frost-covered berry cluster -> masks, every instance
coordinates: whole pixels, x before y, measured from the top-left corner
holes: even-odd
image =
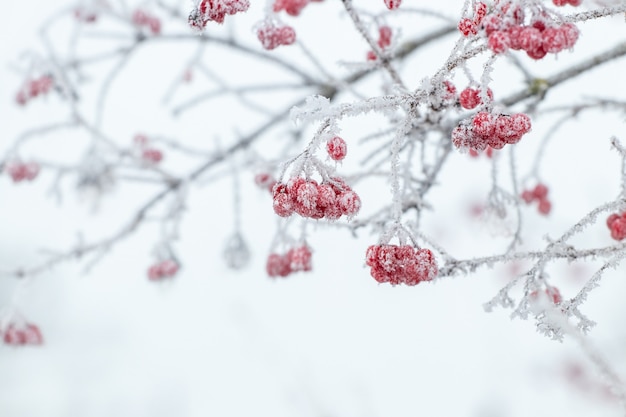
[[[389,283],[393,285],[403,284],[410,285],[416,285],[424,281],[431,281],[436,277],[438,270],[436,262],[433,253],[428,249],[423,248],[419,249],[409,245],[400,245],[380,244],[370,246],[366,252],[366,263],[371,269],[371,274],[374,279],[380,283]]]
[[[43,344],[43,338],[40,329],[35,324],[24,322],[10,322],[4,329],[0,329],[2,336],[3,342],[8,345],[18,346],[25,345],[39,345]]]
[[[27,80],[24,84],[22,88],[18,91],[15,97],[16,103],[20,105],[25,105],[29,101],[41,95],[45,95],[51,90],[54,85],[54,79],[49,75],[44,75],[37,78]]]
[[[147,274],[150,281],[160,281],[166,278],[170,278],[174,276],[179,271],[179,266],[177,262],[171,259],[166,259],[155,264],[151,266],[148,270]]]
[[[494,115],[488,112],[479,112],[471,119],[462,121],[452,132],[452,141],[457,148],[464,150],[473,150],[479,152],[484,150],[488,147],[495,149],[501,149],[507,144],[515,144],[521,139],[523,135],[529,132],[531,128],[531,122],[529,117],[523,113],[516,113],[511,115],[501,114]]]
[[[285,277],[293,273],[304,271],[304,272],[312,270],[312,253],[310,247],[305,244],[293,247],[283,254],[273,253],[268,256],[266,267],[267,274],[271,277]]]
[[[531,190],[524,190],[521,195],[521,197],[527,204],[531,204],[532,202],[537,201],[538,203],[538,210],[540,214],[546,215],[550,213],[551,209],[551,203],[547,197],[548,193],[548,187],[541,183],[539,183]]]
[[[319,183],[314,180],[301,177],[293,177],[286,183],[276,183],[273,188],[273,206],[275,213],[282,217],[290,217],[294,212],[305,218],[337,220],[342,216],[351,217],[357,214],[361,206],[361,201],[358,195],[340,178],[335,177],[326,182]]]
[[[189,16],[188,21],[191,27],[200,30],[204,29],[209,21],[214,21],[218,23],[223,23],[226,15],[233,15],[237,13],[247,11],[250,5],[249,0],[201,0],[191,12]]]
[[[24,163],[20,161],[16,160],[10,162],[5,165],[5,170],[14,182],[31,181],[35,179],[39,173],[40,169],[39,165],[37,163],[33,162]]]
[[[293,44],[296,40],[296,31],[290,26],[284,25],[280,25],[275,22],[270,20],[265,20],[257,30],[257,36],[264,49],[269,50],[277,48],[278,46],[289,45]]]

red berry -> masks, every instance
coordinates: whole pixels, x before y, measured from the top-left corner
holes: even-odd
[[[488,46],[494,53],[499,54],[505,52],[509,48],[510,44],[510,40],[509,35],[507,31],[497,30],[499,31],[493,31],[488,37]]]
[[[530,204],[535,198],[535,196],[533,192],[529,190],[524,190],[521,195],[521,198],[528,204]]]
[[[261,188],[266,189],[267,189],[271,192],[273,188],[273,187],[276,183],[276,181],[272,175],[268,173],[258,173],[257,175],[256,173],[254,180],[256,185]]]
[[[309,0],[275,0],[273,6],[273,11],[276,12],[283,10],[288,14],[292,16],[298,16],[304,8],[309,2]]]
[[[607,227],[612,228],[612,224],[617,220],[623,217],[618,214],[616,214],[614,213],[609,216],[606,221]]]
[[[350,191],[345,192],[338,196],[338,204],[343,214],[349,217],[353,216],[357,214],[361,207],[361,201],[359,197],[355,192],[350,190]]]
[[[331,159],[336,160],[334,161],[339,161],[344,159],[347,153],[347,145],[344,139],[340,137],[336,136],[328,140],[326,149]]]
[[[542,46],[544,50],[548,53],[557,53],[564,49],[567,42],[565,37],[565,33],[558,28],[550,27],[545,29],[542,33]]]
[[[472,121],[473,131],[475,134],[485,139],[490,138],[494,135],[495,122],[494,118],[492,114],[487,112],[478,112],[474,117]],[[482,150],[486,147],[486,143],[484,146]]]
[[[488,37],[492,33],[501,29],[503,25],[501,18],[493,14],[492,14],[485,17],[482,22],[482,26],[483,26]]]
[[[462,107],[466,109],[472,109],[476,107],[480,104],[480,98],[479,91],[475,89],[471,88],[466,88],[462,90],[459,96],[459,102]]]
[[[312,263],[311,265],[312,254],[310,248],[306,245],[301,246],[293,248],[288,251],[286,255],[290,263],[290,270],[294,272],[301,271],[308,271],[312,270]]]
[[[577,27],[572,23],[564,23],[559,29],[563,34],[565,40],[564,43],[564,49],[568,49],[572,48],[575,44],[579,36],[579,31]]]
[[[471,19],[467,18],[464,18],[459,21],[458,26],[459,31],[466,37],[477,34],[477,29],[476,25]]]
[[[478,2],[475,7],[474,23],[478,25],[480,24],[487,13],[487,7],[486,3]]]
[[[392,33],[392,29],[388,26],[384,25],[379,27],[379,34],[378,45],[381,49],[385,49],[387,47],[391,45]]]
[[[550,214],[551,209],[551,205],[550,201],[545,198],[539,200],[538,210],[541,214],[546,215]]]
[[[289,217],[294,211],[292,203],[290,197],[285,193],[280,193],[275,195],[273,199],[273,206],[274,212],[278,215],[282,217]]]
[[[535,198],[539,200],[544,199],[546,198],[548,193],[548,189],[544,184],[540,183],[534,187],[534,188],[532,192],[534,197]]]
[[[401,0],[384,0],[384,2],[388,9],[393,10],[399,8],[401,4]]]

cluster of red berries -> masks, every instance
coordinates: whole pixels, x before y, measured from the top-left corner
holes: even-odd
[[[524,190],[521,195],[521,198],[528,204],[529,204],[537,200],[538,204],[538,210],[540,214],[546,215],[550,213],[551,209],[551,202],[547,199],[548,192],[548,188],[543,183],[539,183],[531,190]]]
[[[136,25],[140,27],[144,26],[149,28],[150,32],[154,35],[160,34],[161,30],[161,21],[157,18],[149,14],[142,10],[138,9],[133,12],[132,18],[132,22]]]
[[[43,75],[41,77],[29,80],[25,83],[23,88],[17,93],[15,99],[18,105],[25,105],[29,100],[37,97],[40,95],[47,94],[52,88],[54,84],[53,78],[48,75]]]
[[[477,35],[479,26],[485,17],[487,13],[487,8],[486,3],[478,2],[475,7],[475,13],[473,19],[467,18],[462,18],[458,25],[458,28],[465,37],[472,35]]]
[[[548,26],[542,21],[535,21],[532,25],[528,26],[517,25],[502,29],[495,29],[488,34],[488,46],[495,53],[502,53],[509,49],[526,51],[527,55],[534,59],[541,59],[549,53],[557,53],[565,49],[573,48],[579,36],[579,32],[576,26],[572,23],[566,23],[556,26]]]
[[[285,277],[295,272],[312,270],[312,252],[307,244],[292,248],[286,254],[281,254],[273,253],[268,256],[266,267],[267,274],[271,277]]]
[[[482,103],[481,94],[481,90],[467,87],[460,93],[459,98],[459,103],[463,108],[472,110]],[[493,91],[489,88],[487,90],[487,95],[490,100],[493,100]]]
[[[401,0],[384,0],[384,2],[388,9],[391,10],[397,9],[399,8],[401,4]]]
[[[326,148],[328,154],[330,158],[336,161],[339,161],[344,159],[347,153],[347,145],[344,139],[338,136],[335,136],[328,140]]]
[[[209,21],[213,21],[222,24],[226,15],[233,15],[239,12],[243,12],[247,11],[250,5],[249,0],[201,0],[197,6],[197,7],[192,10],[189,16],[188,21],[191,27],[200,30],[204,29]]]
[[[283,45],[290,45],[294,43],[296,39],[296,31],[290,26],[278,26],[273,22],[268,20],[264,22],[262,26],[258,28],[257,35],[264,49],[269,50],[275,49],[277,47]]]
[[[464,121],[452,131],[452,140],[455,146],[460,149],[470,149],[479,152],[485,150],[488,146],[494,149],[501,149],[507,144],[514,144],[518,142],[524,134],[530,131],[531,127],[531,122],[529,117],[523,113],[518,113],[510,115],[506,115],[502,114],[496,115],[486,112],[479,112],[469,121]]]
[[[415,285],[423,281],[431,281],[436,277],[438,270],[433,253],[428,249],[417,249],[409,245],[393,245],[385,244],[383,245],[373,245],[368,248],[366,252],[366,265],[371,268],[371,274],[374,279],[380,283]]]
[[[391,45],[392,37],[392,29],[388,26],[384,25],[379,27],[379,36],[377,42],[378,46],[383,50]],[[374,52],[374,51],[368,51],[367,56],[367,60],[374,61],[378,58]]]
[[[40,170],[40,168],[38,164],[34,162],[24,163],[17,161],[8,162],[5,168],[6,172],[10,175],[13,181],[17,183],[25,180],[30,181],[34,180],[37,176]]]
[[[140,151],[141,159],[149,164],[156,164],[162,161],[163,157],[163,152],[155,148],[149,147],[149,141],[148,137],[142,134],[137,134],[134,138],[135,144],[139,147]]]
[[[282,217],[289,217],[295,212],[303,217],[317,219],[325,218],[331,220],[339,219],[342,215],[351,217],[357,214],[361,206],[361,201],[358,195],[340,178],[331,178],[329,182],[319,184],[314,180],[297,177],[291,178],[287,183],[276,183],[272,188],[273,200],[273,206],[275,213]]]
[[[97,14],[94,12],[92,12],[85,8],[76,8],[74,11],[74,18],[79,21],[85,23],[92,23],[96,22],[97,18]]]
[[[314,2],[320,2],[324,0],[275,0],[273,4],[273,12],[279,12],[283,10],[289,15],[294,16],[298,16],[301,12],[309,3]]]
[[[11,323],[1,332],[3,335],[3,342],[8,345],[18,346],[21,345],[41,345],[43,342],[43,338],[40,330],[36,325],[29,323],[24,323],[21,325]]]
[[[177,262],[171,259],[168,259],[158,262],[150,267],[147,272],[148,278],[151,281],[159,281],[165,278],[170,278],[174,276],[179,270],[179,266]]]
[[[611,232],[611,237],[616,240],[620,241],[626,238],[626,210],[625,212],[612,214],[608,217],[606,222],[607,226]]]

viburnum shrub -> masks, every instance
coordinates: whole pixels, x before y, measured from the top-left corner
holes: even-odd
[[[626,12],[624,3],[567,7],[564,1],[499,0],[491,2],[459,2],[456,10],[439,10],[442,5],[399,1],[223,0],[120,2],[94,0],[67,7],[44,25],[45,48],[22,55],[9,67],[17,74],[5,97],[23,117],[23,132],[2,141],[0,188],[35,179],[59,199],[75,188],[83,201],[115,200],[116,213],[128,216],[118,228],[99,238],[86,232],[76,244],[44,252],[38,265],[0,265],[0,274],[29,281],[70,258],[91,266],[145,229],[157,233],[144,241],[148,281],[180,281],[189,256],[178,242],[190,231],[206,228],[182,227],[199,200],[208,204],[202,218],[232,229],[227,238],[212,230],[203,234],[207,254],[217,254],[228,268],[243,269],[260,249],[269,277],[285,277],[295,272],[313,272],[312,255],[333,255],[365,278],[364,285],[391,284],[395,291],[425,291],[430,284],[456,276],[477,274],[500,265],[525,265],[485,305],[485,309],[509,308],[513,317],[534,320],[540,333],[561,341],[566,335],[584,341],[594,322],[583,313],[584,302],[609,269],[626,259],[626,174],[607,162],[596,170],[590,157],[575,161],[586,176],[612,173],[621,187],[603,179],[597,191],[612,189],[594,209],[556,200],[567,192],[557,181],[572,174],[559,166],[582,148],[599,150],[609,139],[559,129],[587,121],[590,113],[617,114],[614,137],[609,138],[615,165],[626,160],[626,150],[617,136],[623,135],[624,90],[620,78],[608,76],[626,55],[625,44],[611,25]],[[582,282],[572,283],[551,272],[558,260],[603,263]],[[315,235],[329,229],[364,239],[356,257],[332,245],[318,244]],[[459,190],[480,193],[480,215],[465,220],[450,212],[461,206]],[[465,223],[479,220],[506,236],[490,239],[490,249],[483,249],[484,236],[470,230]],[[16,345],[27,329],[7,313],[2,335]],[[626,402],[626,393],[608,365],[591,352],[595,365]],[[552,214],[539,231],[524,204],[536,204],[540,214]],[[595,72],[611,81],[607,95],[590,79]],[[458,249],[457,236],[472,233],[472,247]],[[469,163],[463,153],[489,156]],[[210,245],[218,236],[225,242],[221,251]],[[614,125],[592,122],[595,132]],[[574,239],[599,231],[600,239]],[[582,180],[572,179],[579,200]],[[256,233],[253,225],[268,227],[269,233]],[[604,22],[602,40],[592,37]],[[581,206],[587,213],[570,219]],[[73,33],[67,44],[59,33]],[[7,311],[19,310],[15,300]],[[144,68],[148,56],[157,58]]]

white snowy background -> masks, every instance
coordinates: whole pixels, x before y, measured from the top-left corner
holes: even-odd
[[[86,275],[81,264],[67,262],[18,288],[14,278],[0,280],[0,306],[10,305],[12,298],[24,316],[41,327],[46,343],[41,347],[16,348],[0,345],[0,417],[120,416],[321,417],[477,417],[620,416],[623,409],[603,388],[603,382],[572,339],[559,344],[537,333],[531,321],[510,320],[508,310],[486,314],[482,307],[512,275],[507,267],[409,288],[377,285],[364,265],[364,250],[378,238],[365,232],[353,239],[346,231],[321,228],[310,235],[309,242],[314,249],[314,272],[272,281],[263,271],[273,229],[270,198],[252,185],[252,172],[242,173],[244,233],[254,251],[251,265],[241,273],[228,270],[222,260],[223,244],[232,231],[230,179],[192,190],[176,249],[184,266],[173,281],[156,285],[145,278],[158,231],[147,227],[117,246]],[[0,268],[5,270],[36,263],[44,250],[61,250],[75,244],[78,232],[85,230],[85,239],[106,235],[130,218],[132,210],[155,191],[117,186],[95,206],[89,196],[78,196],[69,185],[60,205],[48,193],[54,178],[44,171],[34,183],[14,185],[6,175],[0,176]],[[548,147],[542,176],[550,186],[554,211],[545,219],[532,208],[524,209],[525,222],[538,246],[544,233],[556,236],[597,205],[615,198],[619,190],[619,158],[609,147],[610,135],[626,137],[620,115],[593,113],[569,124]],[[433,190],[432,199],[438,206],[426,226],[427,232],[448,242],[450,252],[460,257],[494,253],[506,246],[506,241],[483,222],[468,218],[469,207],[488,194],[490,166],[486,159],[455,155],[444,172],[445,186]],[[22,51],[40,45],[37,31],[42,21],[64,5],[62,1],[5,2],[0,18],[0,150],[7,149],[19,133],[45,119],[60,104],[53,99],[18,109],[12,101],[22,76],[12,69]],[[112,88],[104,123],[108,131],[128,135],[136,125],[169,132],[175,127],[155,114],[167,85],[158,73],[176,74],[183,66],[166,52],[145,51]],[[598,323],[589,337],[620,375],[626,375],[625,278],[623,267],[605,277],[602,286],[593,292],[583,310]],[[623,76],[626,65],[622,59],[557,90],[564,103],[579,94],[625,97]],[[626,36],[623,18],[596,25],[579,43],[581,54],[601,49]],[[558,261],[548,272],[565,297],[570,297],[596,269]],[[37,156],[43,148],[51,158],[77,153],[74,136],[66,140],[38,138],[27,149]],[[236,122],[244,132],[246,124],[225,108],[216,114],[204,109],[187,117],[206,117],[208,126],[222,123],[231,134]],[[322,8],[311,9],[301,38],[324,43],[318,23],[324,18]],[[550,123],[535,128],[520,151],[520,167],[528,166],[534,147]],[[602,221],[584,236],[590,246],[611,243]],[[262,73],[225,61],[218,65],[232,65],[232,77],[249,81]],[[433,51],[432,57],[419,57],[425,68],[436,68],[443,51]],[[364,135],[357,123],[346,123],[344,130],[355,137]],[[509,79],[495,78],[493,87],[506,90]],[[253,23],[262,11],[258,4],[247,18]],[[462,5],[451,2],[447,15],[456,15]],[[198,132],[198,140],[213,140],[210,133]],[[368,190],[359,190],[367,210]],[[554,59],[541,63],[549,74]],[[339,60],[329,51],[329,66]],[[560,56],[561,64],[577,57]],[[141,103],[154,103],[148,111]]]

